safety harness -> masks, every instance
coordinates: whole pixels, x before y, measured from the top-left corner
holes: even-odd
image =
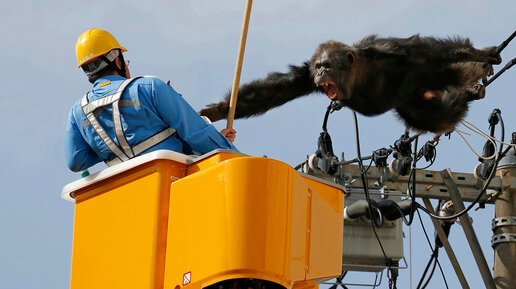
[[[117,90],[114,94],[107,95],[93,101],[89,102],[86,93],[81,101],[81,107],[88,121],[93,128],[108,148],[116,156],[113,160],[106,161],[107,166],[111,166],[130,159],[163,141],[176,132],[173,128],[169,127],[155,134],[135,145],[131,147],[128,142],[122,126],[121,114],[119,108],[119,101],[126,87],[133,81],[142,77],[135,77],[137,78],[127,79],[121,83]],[[102,109],[110,104],[112,108],[113,123],[115,134],[119,144],[118,146],[107,133],[104,128],[100,123],[95,115],[96,109]]]

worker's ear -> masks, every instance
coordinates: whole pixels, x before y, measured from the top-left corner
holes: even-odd
[[[125,75],[119,75],[128,78],[130,78],[130,74],[129,70],[125,61],[119,57],[118,56],[115,60],[115,65],[117,68],[118,73],[121,74],[125,73]]]
[[[118,56],[115,60],[115,64],[118,69],[122,69],[124,64],[120,59]]]

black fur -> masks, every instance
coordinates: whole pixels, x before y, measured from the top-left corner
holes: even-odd
[[[310,74],[309,63],[305,62],[303,66],[290,66],[289,73],[279,73],[277,72],[271,73],[264,79],[255,80],[240,87],[239,86],[237,106],[235,113],[235,118],[246,118],[263,114],[271,109],[282,105],[294,99],[311,93],[315,91],[324,92],[321,88],[318,89],[313,82],[313,78]],[[211,121],[217,121],[226,118],[228,113],[230,96],[231,92],[227,92],[224,101],[208,105],[207,108],[201,110],[198,114],[209,117]]]
[[[460,38],[440,39],[415,35],[408,38],[379,38],[372,34],[351,46],[335,41],[329,41],[320,45],[309,62],[305,62],[303,66],[290,66],[289,73],[271,73],[264,79],[256,80],[240,86],[235,118],[249,117],[262,114],[289,101],[316,91],[325,93],[331,98],[340,100],[351,109],[368,116],[378,115],[394,108],[406,125],[419,131],[446,132],[453,130],[456,124],[466,116],[469,101],[484,98],[484,87],[477,82],[492,73],[491,64],[498,64],[502,61],[495,51],[497,47],[490,47],[480,50],[473,47],[469,40]],[[229,104],[229,93],[222,102],[209,105],[198,113],[209,117],[213,122],[226,117]]]

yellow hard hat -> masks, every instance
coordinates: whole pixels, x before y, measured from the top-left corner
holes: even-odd
[[[86,31],[80,35],[77,41],[76,46],[76,52],[78,67],[80,67],[84,64],[100,56],[105,54],[114,49],[119,49],[123,52],[126,52],[127,50],[119,44],[115,37],[108,32],[104,30],[96,28],[93,28]]]

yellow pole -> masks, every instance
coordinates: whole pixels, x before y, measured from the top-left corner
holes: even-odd
[[[245,10],[244,19],[240,41],[237,59],[235,71],[231,93],[229,109],[227,120],[227,124],[226,128],[232,128],[236,107],[237,98],[238,94],[239,83],[244,54],[248,28],[249,24],[250,15],[252,4],[252,0],[247,0]]]

